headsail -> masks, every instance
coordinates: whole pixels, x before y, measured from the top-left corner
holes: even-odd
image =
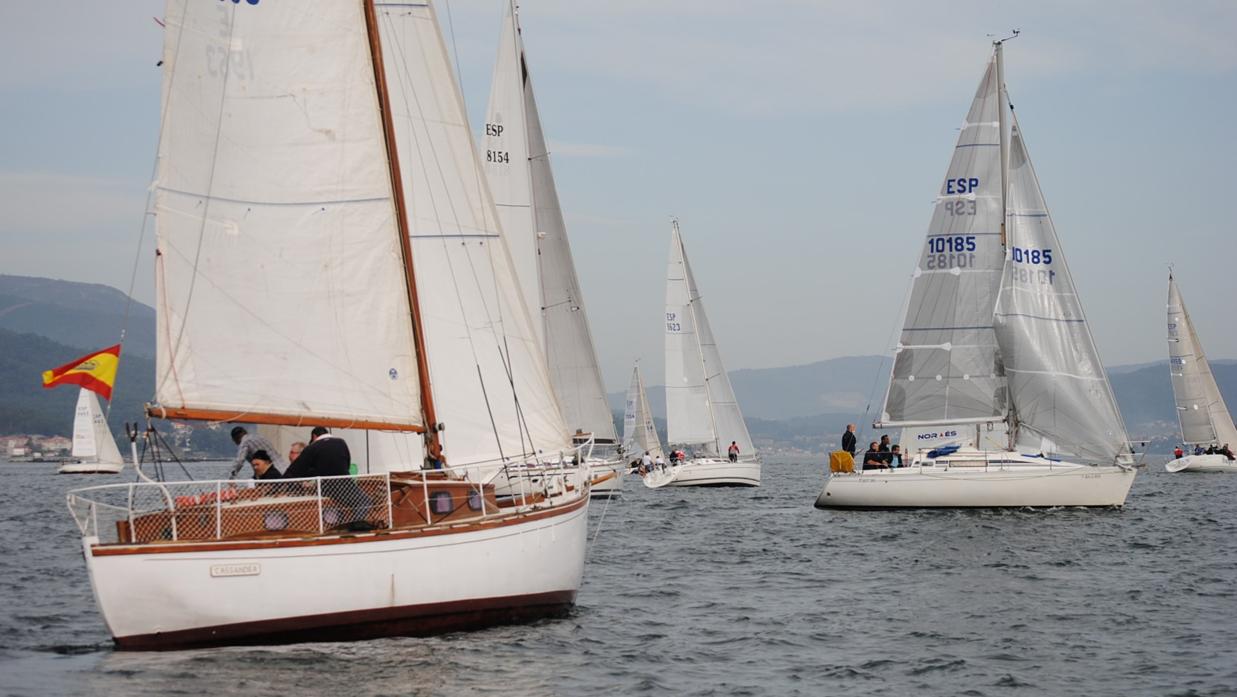
[[[1175,280],[1170,272],[1167,309],[1169,362],[1171,380],[1183,442],[1190,444],[1214,444],[1237,446],[1237,429],[1221,394]]]
[[[995,315],[996,334],[1008,379],[1011,399],[1015,407],[1016,441],[1023,446],[1107,463],[1122,459],[1130,453],[1127,434],[1105,371],[1095,345],[1016,119],[1011,128],[1006,268]]]
[[[663,454],[662,449],[649,406],[641,374],[638,365],[634,368],[626,400],[622,445],[623,451],[629,458],[642,455],[645,451],[655,456]]]
[[[725,453],[730,441],[736,441],[743,455],[754,454],[755,450],[726,372],[687,258],[676,220],[672,229],[666,293],[666,386],[668,437],[670,443],[699,444],[714,455]]]
[[[164,56],[164,110],[154,202],[158,226],[156,277],[158,336],[156,397],[161,408],[182,415],[260,421],[350,424],[419,429],[422,413],[405,272],[362,3],[311,0],[295,3],[208,3],[173,0],[167,6]]]
[[[514,7],[508,7],[495,73],[486,128],[485,169],[496,200],[503,230],[516,261],[518,274],[534,315],[534,325],[540,329],[552,384],[569,431],[591,433],[600,442],[614,442],[617,438],[605,392],[557,192]],[[533,263],[519,261],[531,252]]]
[[[935,206],[923,252],[917,265],[879,426],[978,423],[1003,420],[1006,413],[1006,384],[992,327],[992,315],[1000,282],[1004,256],[1000,231],[1002,212],[1001,148],[997,67],[995,57],[986,69],[962,128]]]
[[[571,448],[566,427],[552,389],[531,311],[527,306],[470,132],[464,107],[432,4],[377,1],[376,7],[405,195],[408,202],[414,262],[419,286],[429,365],[438,417],[446,426],[444,441],[449,460],[456,465],[491,462],[538,453],[550,458]]]

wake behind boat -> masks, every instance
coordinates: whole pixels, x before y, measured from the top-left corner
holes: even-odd
[[[667,277],[665,323],[665,361],[668,443],[685,446],[691,451],[667,486],[760,486],[761,465],[722,361],[720,351],[706,316],[704,305],[688,260],[676,219],[672,227]]]
[[[1002,41],[998,41],[964,123],[931,222],[923,254],[913,274],[912,288],[878,427],[951,427],[975,430],[969,447],[915,452],[905,467],[831,473],[815,505],[826,508],[1066,506],[1122,506],[1135,475],[1126,432],[1016,121],[1005,94]],[[978,451],[986,427],[1004,422],[1009,444],[1003,451]]]
[[[1226,453],[1205,453],[1204,448],[1228,450],[1237,445],[1237,429],[1221,393],[1174,277],[1170,271],[1167,308],[1169,363],[1171,381],[1183,444],[1192,450],[1165,464],[1166,472],[1237,472],[1237,463]]]
[[[433,633],[562,614],[574,601],[583,573],[589,486],[584,469],[568,466],[580,454],[571,442],[483,175],[432,3],[380,3],[373,0],[308,0],[296,3],[210,3],[170,0],[166,13],[162,123],[153,205],[158,228],[155,262],[158,329],[155,400],[147,417],[253,423],[266,428],[328,427],[385,437],[386,452],[366,461],[371,474],[240,482],[153,481],[76,490],[68,495],[98,606],[119,648],[148,649]],[[492,483],[498,472],[532,463],[557,465],[538,490],[500,499]],[[331,473],[350,468],[336,457]]]

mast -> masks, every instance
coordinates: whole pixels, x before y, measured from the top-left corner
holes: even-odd
[[[1018,36],[1020,30],[1013,30],[1011,36],[993,42],[996,62],[998,131],[1000,147],[1001,208],[1000,225],[1000,244],[1008,255],[1007,232],[1009,176],[1009,140],[1007,134],[1007,125],[1006,106],[1009,102],[1006,90],[1004,75],[1003,43]],[[1008,450],[1015,450],[1018,423],[1016,406],[1011,398],[1007,403],[1006,420]],[[980,446],[980,432],[977,424],[976,429],[976,448]]]
[[[422,408],[424,414],[427,452],[432,459],[443,461],[442,446],[439,435],[441,425],[437,421],[433,397],[413,260],[407,210],[397,152],[396,139],[374,4],[374,0],[364,0],[365,17],[379,105],[382,115],[383,128],[396,213],[397,232],[403,259],[414,347],[416,353]]]

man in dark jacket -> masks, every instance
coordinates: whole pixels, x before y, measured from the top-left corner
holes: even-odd
[[[311,436],[311,442],[305,447],[297,458],[284,472],[283,478],[289,479],[324,476],[337,476],[350,474],[351,455],[347,444],[341,439],[331,435],[325,427],[314,427]]]
[[[855,434],[855,424],[848,424],[842,438],[841,449],[851,454],[853,460],[856,453],[857,438]]]

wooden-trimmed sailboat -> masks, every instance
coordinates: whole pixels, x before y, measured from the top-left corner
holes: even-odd
[[[905,467],[831,474],[817,500],[816,507],[861,508],[1122,506],[1136,473],[1126,432],[1026,149],[1023,137],[1004,92],[1003,41],[998,41],[964,123],[932,219],[922,255],[914,273],[903,326],[878,427],[973,429],[974,439],[965,445],[911,453]],[[1004,422],[1008,436],[1005,449],[983,450],[984,428]]]
[[[432,4],[357,0],[226,3],[169,0],[166,15],[162,124],[155,195],[158,338],[156,403],[148,407],[149,417],[254,423],[267,427],[324,426],[382,435],[396,444],[371,475],[250,482],[155,481],[80,489],[69,494],[96,600],[118,647],[140,649],[426,634],[560,614],[572,605],[583,575],[589,478],[565,465],[574,455],[483,175]],[[496,496],[492,480],[502,471],[534,462],[559,466],[515,498]]]
[[[740,409],[705,312],[702,299],[688,260],[678,224],[676,219],[672,224],[667,276],[665,322],[665,378],[668,444],[686,446],[690,451],[685,461],[674,470],[674,477],[660,484],[672,486],[760,486],[761,464]],[[737,445],[740,453],[736,461],[729,461],[728,452],[731,442]]]
[[[595,482],[593,496],[609,496],[621,493],[621,459],[615,450],[619,442],[606,396],[583,297],[558,196],[514,1],[508,3],[495,66],[485,129],[484,167],[528,307],[533,310],[535,331],[545,353],[551,382],[571,437],[579,443],[588,445],[584,464],[593,471]]]
[[[1237,429],[1217,384],[1175,279],[1170,271],[1167,310],[1167,329],[1170,375],[1183,445],[1187,447],[1237,447]],[[1237,463],[1224,454],[1193,454],[1192,449],[1184,456],[1168,462],[1164,468],[1169,472],[1237,472]]]

